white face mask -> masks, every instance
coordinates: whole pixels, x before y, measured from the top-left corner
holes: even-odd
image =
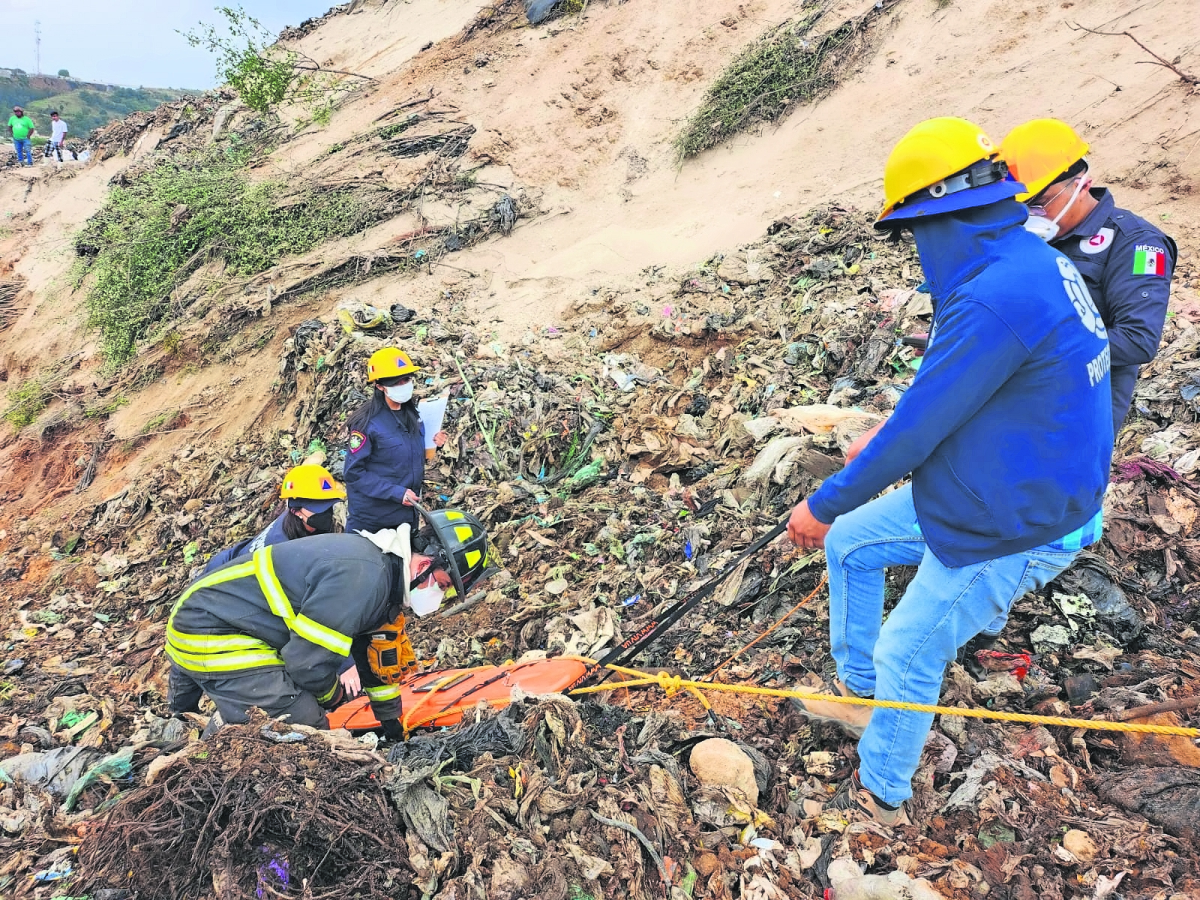
[[[402,404],[406,402],[412,397],[414,390],[414,385],[411,380],[403,384],[384,388],[385,393],[388,398],[394,402]]]
[[[1062,218],[1073,205],[1083,188],[1086,179],[1082,177],[1076,179],[1076,184],[1073,192],[1068,202],[1060,212],[1052,221],[1043,216],[1030,214],[1024,225],[1025,230],[1048,242],[1054,239],[1060,232],[1059,222]]]
[[[444,599],[444,590],[434,582],[427,586],[411,589],[409,593],[408,605],[418,617],[423,617],[438,611]]]

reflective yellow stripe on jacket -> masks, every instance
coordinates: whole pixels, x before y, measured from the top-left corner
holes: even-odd
[[[316,698],[318,703],[322,705],[327,704],[334,696],[340,686],[340,679],[335,679],[329,690]]]
[[[284,665],[276,650],[260,639],[238,634],[194,634],[181,632],[174,627],[175,615],[187,600],[198,590],[253,576],[273,613],[282,619],[294,634],[343,657],[349,655],[352,642],[351,638],[304,615],[297,616],[274,570],[271,546],[255,552],[250,562],[224,568],[197,581],[187,589],[174,606],[168,621],[166,653],[175,663],[188,670],[199,672],[223,672],[270,665]]]
[[[173,646],[169,641],[166,647],[166,655],[179,666],[190,671],[201,673],[227,672],[266,666],[283,666],[283,661],[275,650],[262,642],[262,649],[257,651],[194,654],[186,653]]]
[[[400,697],[402,692],[400,685],[383,685],[376,687],[366,687],[365,692],[371,701],[379,702],[391,700]]]

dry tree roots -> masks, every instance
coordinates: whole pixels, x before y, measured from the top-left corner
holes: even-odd
[[[86,894],[102,888],[125,888],[144,896],[187,900],[215,895],[220,900],[245,897],[390,898],[405,896],[411,880],[405,841],[395,812],[388,805],[378,777],[361,764],[338,758],[318,736],[295,744],[276,744],[263,736],[264,719],[226,728],[161,774],[158,780],[127,795],[83,842],[78,856],[87,881],[77,892]]]

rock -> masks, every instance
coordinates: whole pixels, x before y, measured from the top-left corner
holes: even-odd
[[[1099,853],[1099,848],[1086,832],[1076,829],[1071,829],[1064,834],[1063,841],[1063,847],[1073,854],[1076,858],[1085,863],[1093,861]]]
[[[229,122],[233,116],[241,106],[240,102],[236,101],[220,108],[214,116],[212,128],[212,142],[219,140]]]
[[[903,871],[893,871],[886,876],[878,875],[864,875],[861,868],[851,858],[839,858],[830,863],[827,874],[837,900],[943,900],[943,896],[925,879],[913,879]]]
[[[505,854],[503,854],[494,859],[490,889],[487,896],[496,900],[514,900],[521,897],[527,896],[530,884],[530,878],[528,870]]]
[[[698,855],[694,861],[694,865],[697,872],[700,876],[707,879],[714,873],[721,869],[721,864],[719,859],[715,854],[706,851]]]
[[[1064,682],[1064,688],[1067,694],[1068,700],[1072,706],[1080,706],[1093,696],[1100,691],[1101,685],[1094,676],[1087,674],[1069,676]]]
[[[1010,673],[990,673],[986,680],[976,684],[974,688],[976,695],[985,700],[991,700],[1008,695],[1021,696],[1023,691],[1020,681]]]
[[[742,793],[752,805],[757,806],[759,795],[753,763],[748,755],[731,741],[719,737],[699,742],[692,750],[690,764],[692,771],[703,784],[714,786],[726,786]]]

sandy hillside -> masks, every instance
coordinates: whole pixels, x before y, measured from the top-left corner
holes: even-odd
[[[997,140],[1012,126],[1034,116],[1059,116],[1076,124],[1092,145],[1096,173],[1119,188],[1122,202],[1171,224],[1185,242],[1198,223],[1189,195],[1200,173],[1200,155],[1194,153],[1200,122],[1186,88],[1166,69],[1145,64],[1147,57],[1127,38],[1100,37],[1071,29],[1073,22],[1108,32],[1134,27],[1139,38],[1169,60],[1195,46],[1177,27],[1197,10],[1186,2],[1049,4],[907,2],[887,18],[875,54],[828,100],[795,113],[778,127],[758,131],[679,166],[670,143],[705,87],[738,46],[799,9],[799,3],[709,3],[686,25],[670,3],[592,4],[584,23],[550,34],[535,30],[435,48],[384,79],[375,108],[430,87],[495,140],[486,148],[520,183],[543,189],[546,219],[522,227],[513,239],[475,250],[465,265],[487,280],[476,307],[512,329],[561,316],[572,296],[600,281],[634,273],[649,265],[683,266],[753,238],[774,218],[834,197],[871,207],[878,203],[882,161],[894,141],[915,122],[934,115],[957,114],[984,124]],[[378,59],[355,42],[358,19],[374,14],[369,11],[330,23],[303,46],[348,68],[369,70]],[[864,12],[872,3],[841,3],[830,17]],[[481,52],[488,65],[474,65]]]
[[[1180,25],[1197,17],[1191,0],[1127,4],[1109,0],[1080,3],[902,1],[881,15],[869,31],[871,50],[828,98],[680,164],[670,143],[713,79],[736,51],[802,7],[786,0],[716,0],[682,10],[675,4],[593,1],[583,15],[536,28],[471,29],[483,5],[471,2],[367,0],[352,13],[333,14],[294,46],[327,66],[370,75],[378,81],[336,111],[328,128],[307,130],[281,146],[259,170],[262,177],[343,176],[401,185],[409,175],[403,161],[385,164],[330,152],[405,102],[420,96],[476,130],[467,158],[480,180],[536,198],[536,210],[507,237],[487,240],[418,277],[384,277],[277,307],[264,344],[238,360],[200,351],[130,397],[132,402],[49,443],[8,434],[0,451],[2,465],[27,475],[8,484],[0,520],[48,509],[47,496],[86,508],[191,440],[235,440],[247,429],[286,425],[267,398],[279,349],[291,326],[349,299],[427,307],[450,295],[490,340],[511,341],[550,325],[566,326],[572,304],[598,287],[619,291],[648,266],[685,267],[759,237],[772,220],[828,201],[873,208],[879,203],[881,164],[890,146],[912,123],[928,116],[955,113],[981,122],[996,138],[1027,117],[1054,114],[1075,123],[1092,143],[1096,174],[1117,189],[1119,200],[1169,228],[1186,254],[1197,247],[1200,124],[1193,90],[1125,37],[1104,37],[1072,29],[1075,22],[1106,32],[1133,29],[1141,41],[1188,70],[1198,68],[1194,30]],[[101,204],[110,178],[154,149],[162,130],[146,133],[127,155],[60,172],[5,170],[0,177],[0,252],[4,274],[25,279],[20,314],[0,336],[0,373],[11,387],[49,366],[70,368],[68,386],[109,385],[70,281],[71,235]],[[432,203],[309,256],[311,266],[333,253],[379,253],[417,224],[455,220],[466,206]],[[121,442],[142,432],[150,434],[113,465],[100,465],[96,483],[82,496],[69,494],[81,461],[104,435]],[[829,7],[830,23],[860,14],[873,4],[847,2]],[[186,427],[147,428],[164,415],[178,422],[183,412]],[[1177,281],[1179,297],[1192,297],[1186,269]]]

